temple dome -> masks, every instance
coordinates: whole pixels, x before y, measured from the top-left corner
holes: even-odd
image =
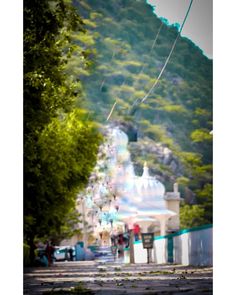
[[[139,178],[137,185],[140,192],[141,193],[145,195],[150,195],[148,196],[153,197],[157,196],[160,197],[164,197],[165,192],[165,188],[163,184],[159,181],[153,177],[149,175],[149,170],[147,166],[146,161],[144,164],[142,177]]]

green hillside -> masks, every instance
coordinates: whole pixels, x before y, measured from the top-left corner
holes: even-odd
[[[81,67],[82,61],[79,54],[73,56],[67,67],[67,72],[76,80],[81,80],[84,90],[84,107],[90,110],[90,117],[105,125],[106,119],[115,101],[117,102],[109,122],[115,122],[126,123],[138,129],[138,141],[130,143],[130,149],[136,170],[139,174],[144,161],[148,162],[152,173],[164,181],[168,188],[177,180],[180,185],[180,189],[188,204],[198,204],[200,209],[204,208],[204,222],[212,222],[212,136],[210,132],[212,128],[212,63],[195,44],[186,38],[180,37],[161,79],[144,103],[134,105],[134,101],[139,102],[146,95],[158,76],[180,28],[176,25],[169,26],[164,19],[160,19],[154,14],[153,8],[144,0],[83,0],[73,2],[84,21],[87,34],[74,34],[74,41],[89,60],[86,68]],[[168,153],[169,159],[163,157],[161,153],[165,149]],[[190,214],[189,206],[184,212],[184,206],[181,214]]]

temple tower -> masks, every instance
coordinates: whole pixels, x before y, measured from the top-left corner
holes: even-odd
[[[164,198],[166,203],[166,207],[170,210],[175,212],[176,214],[175,216],[171,217],[168,221],[168,231],[170,232],[174,232],[179,230],[180,226],[180,215],[179,217],[180,209],[180,201],[183,200],[180,196],[180,192],[178,190],[178,184],[176,183],[174,183],[173,188],[173,192],[166,192],[165,196]]]

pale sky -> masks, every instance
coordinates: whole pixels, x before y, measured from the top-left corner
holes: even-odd
[[[190,11],[188,17],[186,21],[181,35],[187,37],[193,41],[196,45],[202,49],[204,54],[208,57],[212,59],[213,49],[213,0],[194,0]],[[155,7],[155,12],[159,17],[163,17],[167,19],[170,24],[177,23],[182,24],[184,18],[190,3],[190,0],[147,0],[148,3]]]

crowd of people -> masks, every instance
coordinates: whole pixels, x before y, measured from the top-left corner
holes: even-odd
[[[129,231],[127,227],[126,230],[124,233],[120,233],[116,235],[114,234],[111,235],[111,245],[113,249],[116,248],[118,253],[118,257],[120,257],[124,255],[124,250],[125,248],[129,248],[130,238],[130,229]],[[141,229],[139,225],[138,224],[134,224],[134,226],[132,230],[133,232],[135,241],[137,241],[140,239],[140,235]]]

